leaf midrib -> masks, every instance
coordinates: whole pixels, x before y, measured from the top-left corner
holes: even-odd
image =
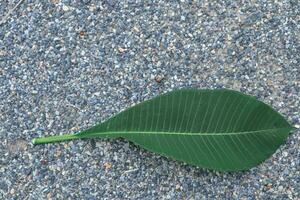
[[[86,135],[93,136],[108,134],[110,135],[129,134],[157,134],[172,135],[176,135],[195,136],[215,136],[222,135],[220,136],[229,135],[235,135],[252,133],[267,132],[271,132],[277,130],[291,129],[288,127],[284,127],[286,128],[265,129],[264,130],[250,131],[234,132],[214,133],[205,133],[197,132],[199,133],[181,132],[168,132],[159,131],[161,132],[141,131],[105,131],[96,133],[88,134]]]

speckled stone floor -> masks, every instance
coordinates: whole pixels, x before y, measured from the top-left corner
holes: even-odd
[[[300,88],[299,1],[293,1],[175,1],[86,1],[52,0],[47,1],[23,0],[0,26],[0,199],[7,199],[274,199],[300,199],[300,138],[299,134],[300,122]],[[139,148],[124,140],[83,140],[38,146],[30,144],[31,138],[39,136],[76,132],[102,121],[132,105],[167,91],[183,87],[210,88],[230,88],[252,95],[269,104],[285,116],[292,125],[298,128],[288,138],[285,144],[269,159],[260,165],[246,172],[230,173],[221,173],[197,168],[156,155]],[[19,1],[0,1],[0,21]],[[164,79],[157,82],[157,76]]]

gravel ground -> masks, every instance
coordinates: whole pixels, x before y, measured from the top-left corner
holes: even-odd
[[[77,0],[50,0],[46,1],[24,0],[11,14],[0,27],[0,199],[175,199],[300,199],[300,108],[300,67],[299,22],[300,6],[298,1],[220,1],[213,3],[206,1],[131,1],[119,3],[115,1]],[[272,157],[262,164],[248,171],[235,173],[222,173],[205,170],[168,159],[138,148],[124,140],[84,140],[35,146],[29,143],[33,137],[74,132],[84,129],[104,120],[136,103],[173,89],[192,86],[199,88],[229,88],[253,95],[269,104],[285,116],[291,124],[298,128]],[[0,21],[18,1],[0,1]]]

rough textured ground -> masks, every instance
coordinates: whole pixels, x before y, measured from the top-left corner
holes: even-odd
[[[116,1],[64,0],[39,1],[35,0],[24,0],[0,27],[0,199],[205,199],[300,199],[300,143],[299,129],[295,130],[277,152],[264,163],[246,172],[232,173],[220,173],[201,169],[167,159],[138,148],[124,140],[86,140],[38,146],[31,145],[30,140],[37,136],[75,132],[91,126],[138,102],[148,99],[160,93],[183,87],[212,88],[231,88],[253,95],[269,104],[282,114],[296,127],[300,128],[300,88],[299,1],[220,1],[213,3],[206,1],[129,1],[120,3]],[[0,20],[18,1],[0,1]],[[155,80],[155,76],[165,77],[159,84]]]

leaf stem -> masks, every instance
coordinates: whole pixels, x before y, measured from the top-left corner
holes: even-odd
[[[75,134],[63,134],[65,135],[52,136],[36,138],[35,137],[32,141],[33,144],[43,144],[57,142],[67,141],[70,140],[83,138]]]

